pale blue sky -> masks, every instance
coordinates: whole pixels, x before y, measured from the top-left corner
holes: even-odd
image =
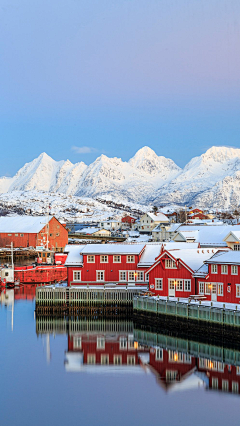
[[[194,156],[199,155],[212,145],[240,146],[240,0],[20,0],[0,0],[0,109],[1,175],[13,175],[26,161],[30,161],[44,151],[57,160],[69,158],[72,162],[83,161],[88,164],[102,153],[128,160],[141,146],[148,145],[159,154],[172,158],[178,165],[183,166]],[[75,146],[81,148],[79,153],[71,148]]]

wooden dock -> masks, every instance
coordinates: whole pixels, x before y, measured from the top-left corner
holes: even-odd
[[[193,302],[180,300],[171,300],[168,298],[160,298],[145,296],[135,296],[133,300],[133,307],[134,313],[138,318],[142,315],[153,319],[156,324],[158,319],[164,317],[181,322],[192,322],[204,325],[204,327],[210,326],[232,327],[240,329],[240,306],[234,304],[231,309],[223,304],[223,307],[219,307],[209,302]]]
[[[125,317],[133,314],[133,297],[141,293],[145,289],[141,287],[116,286],[112,288],[108,286],[101,286],[93,288],[85,286],[83,287],[50,286],[36,287],[36,315],[51,315],[96,316],[120,316]]]

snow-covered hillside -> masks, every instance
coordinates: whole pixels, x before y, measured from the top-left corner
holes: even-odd
[[[118,158],[109,158],[105,155],[101,155],[93,163],[88,166],[83,162],[73,164],[69,161],[55,161],[44,152],[32,162],[25,164],[13,178],[0,177],[0,193],[5,194],[5,199],[11,196],[12,191],[38,191],[51,192],[84,198],[111,200],[125,204],[130,203],[144,205],[151,204],[162,205],[196,205],[200,207],[207,207],[224,208],[235,207],[240,204],[240,149],[224,147],[213,147],[199,157],[193,158],[182,170],[170,159],[157,155],[150,147],[142,147],[127,163]]]

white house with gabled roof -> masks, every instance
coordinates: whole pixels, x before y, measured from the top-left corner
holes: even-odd
[[[158,225],[162,224],[163,225],[169,225],[169,219],[163,213],[159,212],[153,213],[155,212],[146,212],[140,219],[140,221],[139,232],[144,233],[151,233],[154,228]]]
[[[235,230],[228,233],[228,234],[224,239],[224,240],[231,249],[235,251],[240,251],[240,228],[239,226],[239,230]]]

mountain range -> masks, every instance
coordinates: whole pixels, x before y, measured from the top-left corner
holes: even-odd
[[[225,147],[212,147],[199,157],[195,157],[182,169],[175,164],[173,160],[157,155],[150,147],[142,147],[127,163],[118,158],[110,158],[105,155],[101,155],[93,163],[88,166],[83,162],[73,164],[68,160],[56,161],[44,153],[29,163],[27,163],[18,171],[14,177],[0,177],[0,193],[6,193],[14,191],[40,191],[60,193],[82,197],[98,198],[126,203],[131,202],[145,205],[149,204],[162,205],[187,205],[212,208],[224,208],[237,207],[240,203],[240,149]]]

